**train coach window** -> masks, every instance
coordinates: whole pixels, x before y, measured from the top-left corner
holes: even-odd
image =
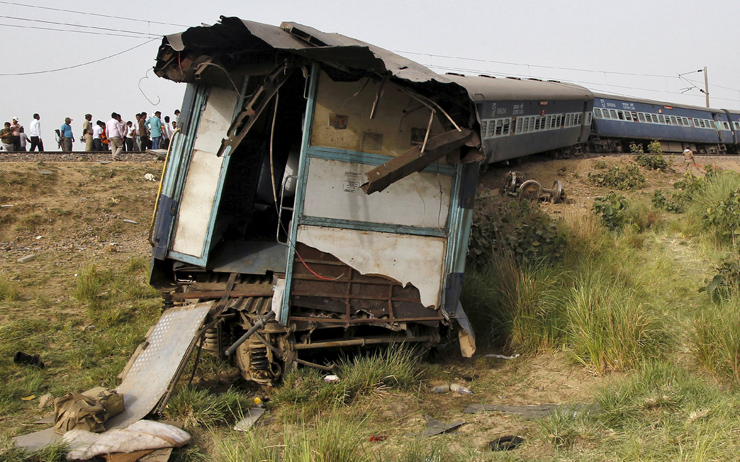
[[[646,122],[645,118],[645,114],[643,113],[639,113],[637,114],[639,122]]]
[[[618,120],[618,116],[616,110],[610,109],[609,111],[610,117],[611,119]]]
[[[678,125],[678,122],[676,117],[674,116],[670,116],[671,123],[674,125]]]
[[[664,115],[661,114],[657,116],[658,120],[658,123],[662,124],[666,124],[666,119]],[[669,124],[670,122],[670,118],[668,122]]]
[[[729,123],[727,122],[722,122],[722,126],[723,124],[724,129],[729,131],[730,130]]]
[[[624,112],[623,111],[619,111],[617,112],[619,120],[625,120]]]
[[[690,126],[689,119],[686,117],[682,117],[681,119],[683,123],[684,126]]]
[[[632,121],[632,115],[629,111],[625,111],[624,114],[625,120],[630,121]]]
[[[657,115],[655,114],[650,114],[650,115],[652,119],[653,123],[660,123],[660,121]]]
[[[693,126],[698,128],[700,127],[699,120],[697,119],[692,118],[691,121]]]
[[[733,127],[734,125],[735,130],[740,130],[740,123],[738,122],[733,122]]]
[[[594,116],[598,119],[599,119],[603,118],[602,113],[600,108],[594,108],[593,113],[594,111]]]
[[[507,136],[510,134],[511,122],[511,118],[507,118],[502,120],[503,126],[501,136]]]
[[[577,125],[581,125],[581,119],[582,115],[581,113],[577,113],[576,115],[575,113],[575,117],[574,124]]]

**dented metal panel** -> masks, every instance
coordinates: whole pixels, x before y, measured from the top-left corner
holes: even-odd
[[[365,182],[365,174],[375,167],[369,165],[312,158],[308,174],[306,197],[303,214],[307,216],[390,224],[397,224],[417,227],[446,228],[448,212],[453,179],[449,176],[426,173],[416,173],[392,185],[380,194],[366,195],[360,187]]]
[[[179,217],[176,226],[172,251],[202,259],[207,249],[207,241],[213,210],[217,207],[216,200],[221,179],[222,167],[225,159],[216,156],[221,144],[224,133],[230,124],[238,98],[237,92],[215,88],[211,91],[205,109],[201,115],[187,178],[182,195]]]
[[[425,307],[437,308],[442,287],[445,247],[445,239],[441,238],[360,231],[309,226],[301,226],[298,231],[297,241],[319,250],[333,255],[341,261],[357,270],[362,274],[383,275],[393,279],[404,285],[410,283],[419,289],[421,302]]]

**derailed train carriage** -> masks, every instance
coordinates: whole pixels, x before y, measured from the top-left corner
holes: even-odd
[[[271,385],[289,368],[299,364],[321,368],[329,351],[403,342],[430,347],[456,327],[463,355],[470,356],[475,350],[474,336],[459,302],[479,163],[530,154],[523,148],[531,138],[519,137],[520,145],[500,146],[505,137],[497,135],[496,97],[492,78],[483,85],[485,95],[393,53],[341,35],[324,33],[299,24],[285,23],[277,27],[222,16],[220,23],[165,37],[157,55],[156,75],[187,84],[180,120],[181,131],[173,137],[164,172],[151,239],[153,247],[151,283],[172,307],[213,300],[202,345],[220,355],[233,357],[246,379]],[[539,139],[539,151],[564,147],[563,139],[588,133],[589,91],[578,86],[569,104],[559,89],[541,81],[517,96],[518,104],[536,109],[537,131],[550,131]],[[499,92],[501,108],[513,104],[510,89]]]

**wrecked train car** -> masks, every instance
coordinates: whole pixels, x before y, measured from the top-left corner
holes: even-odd
[[[324,33],[299,24],[285,23],[278,27],[223,16],[218,24],[164,37],[154,70],[158,76],[187,84],[180,120],[182,130],[174,136],[165,166],[152,235],[153,255],[151,281],[171,306],[213,301],[203,339],[204,348],[233,358],[247,380],[269,385],[296,364],[321,367],[326,353],[340,349],[403,342],[427,347],[435,344],[458,321],[462,352],[470,356],[476,347],[459,299],[481,151],[476,108],[464,88],[418,64],[387,51],[341,35]]]

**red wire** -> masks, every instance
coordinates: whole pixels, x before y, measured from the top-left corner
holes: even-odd
[[[335,281],[339,279],[344,273],[336,278],[327,278],[320,275],[310,268],[296,250],[295,252],[298,257],[302,263],[311,273],[317,277],[322,280],[331,281]]]

